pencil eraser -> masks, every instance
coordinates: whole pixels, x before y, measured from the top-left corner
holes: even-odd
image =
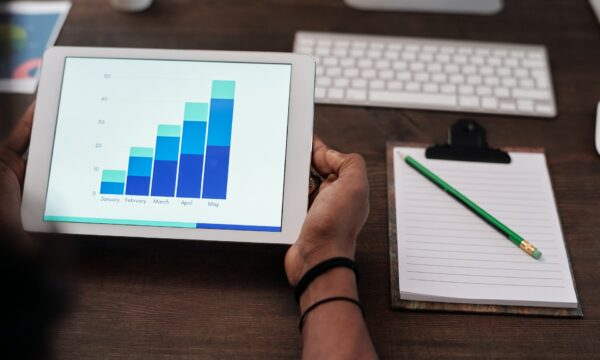
[[[540,259],[542,255],[542,253],[537,249],[535,249],[532,255],[535,259]]]

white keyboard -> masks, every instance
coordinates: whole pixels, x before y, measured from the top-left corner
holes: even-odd
[[[315,99],[318,103],[440,110],[548,117],[557,115],[547,53],[544,46],[533,46],[381,36],[373,36],[311,32],[297,32],[293,51],[314,56],[317,64]]]

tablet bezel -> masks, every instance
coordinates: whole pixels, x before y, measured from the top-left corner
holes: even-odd
[[[45,51],[36,105],[23,194],[23,202],[21,210],[23,225],[26,231],[95,235],[241,242],[291,244],[296,240],[306,215],[308,203],[308,184],[312,143],[314,98],[315,60],[309,56],[286,53],[178,50],[75,47],[55,47]],[[237,230],[194,229],[170,227],[102,224],[44,221],[49,175],[65,60],[68,57],[112,58],[200,61],[291,64],[291,78],[283,199],[281,232],[272,232]]]

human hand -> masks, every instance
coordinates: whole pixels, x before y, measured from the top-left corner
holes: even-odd
[[[354,259],[356,239],[367,218],[369,210],[369,189],[365,162],[359,154],[343,154],[331,149],[315,136],[313,144],[312,162],[314,167],[325,179],[320,186],[319,190],[309,210],[298,239],[289,249],[285,258],[285,268],[289,283],[295,286],[306,271],[322,261],[334,257],[345,257]]]
[[[20,214],[22,195],[22,189],[24,180],[26,165],[23,155],[27,149],[29,144],[34,111],[34,104],[30,105],[7,138],[0,143],[0,230],[2,233],[19,234],[24,232],[22,226]]]

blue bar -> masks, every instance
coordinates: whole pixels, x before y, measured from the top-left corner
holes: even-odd
[[[227,188],[232,127],[233,115],[235,83],[230,81],[213,81],[213,94],[210,103],[208,134],[206,151],[205,170],[203,183],[202,198],[209,199],[226,199],[227,195]]]
[[[202,155],[204,154],[206,131],[206,122],[204,121],[200,122],[196,121],[184,121],[183,130],[181,153],[184,154],[191,154]]]
[[[177,161],[179,153],[179,147],[180,137],[171,137],[157,136],[156,148],[155,159],[158,160]]]
[[[209,119],[208,142],[208,146],[230,146],[231,140],[234,99],[211,99]]]
[[[145,196],[149,195],[150,184],[150,180],[152,169],[152,157],[140,157],[130,156],[129,160],[127,182],[125,193],[127,195],[140,195]]]
[[[185,154],[181,154],[180,159],[177,192],[177,197],[186,198],[200,198],[202,175],[203,169],[204,155]]]
[[[175,190],[175,184],[177,168],[177,161],[154,160],[154,171],[152,179],[152,185],[151,196],[166,196],[170,197],[174,196]]]
[[[152,178],[152,183],[151,196],[175,196],[175,189],[177,173],[177,166],[179,155],[180,136],[173,136],[181,132],[180,127],[167,125],[159,125],[155,154],[154,167]],[[160,134],[166,134],[163,136]]]
[[[255,231],[276,232],[281,232],[281,227],[260,226],[240,225],[219,224],[215,224],[197,223],[195,228],[212,229],[237,230],[248,231]]]
[[[202,198],[209,199],[226,199],[227,191],[228,174],[229,164],[230,147],[220,146],[212,146],[208,145],[206,149],[206,157],[205,172],[204,176]]]
[[[122,195],[123,195],[124,189],[124,183],[108,182],[101,181],[101,185],[100,190],[100,194]]]
[[[206,132],[206,121],[184,121],[182,141],[182,146],[180,158],[177,191],[177,197],[190,198],[200,198],[203,168],[204,164],[204,152]]]
[[[136,195],[145,196],[149,195],[150,181],[150,176],[134,176],[128,175],[127,180],[127,184],[125,194],[128,195]]]

